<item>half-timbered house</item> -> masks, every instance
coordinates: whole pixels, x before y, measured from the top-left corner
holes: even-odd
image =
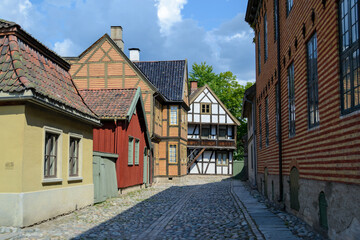
[[[124,44],[122,40],[122,28],[114,25],[111,29],[111,38],[107,33],[103,36],[77,57],[70,57],[66,58],[72,65],[70,71],[75,83],[79,89],[100,89],[141,88],[142,96],[152,144],[154,145],[153,150],[152,173],[155,178],[163,178],[167,179],[182,176],[187,174],[186,168],[187,114],[188,109],[187,66],[187,60],[171,61],[163,61],[145,62],[139,61],[139,49],[135,48],[130,48],[130,60],[124,53]]]
[[[236,149],[236,127],[241,123],[230,113],[226,107],[215,94],[207,85],[197,89],[197,82],[191,81],[190,110],[188,113],[188,163],[187,165],[189,174],[205,174],[232,175],[233,169],[233,153]]]

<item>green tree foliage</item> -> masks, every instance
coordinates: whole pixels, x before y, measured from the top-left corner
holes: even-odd
[[[202,62],[201,64],[194,63],[192,67],[192,71],[190,73],[190,81],[198,81],[198,87],[201,87],[208,83],[209,86],[232,114],[239,120],[240,124],[237,129],[237,151],[234,157],[235,159],[239,159],[244,153],[244,148],[242,138],[246,135],[247,131],[247,124],[245,120],[241,118],[241,114],[244,94],[246,89],[253,85],[249,82],[244,86],[238,83],[234,74],[230,71],[224,72],[217,74],[213,72],[213,67],[206,64],[206,62]]]

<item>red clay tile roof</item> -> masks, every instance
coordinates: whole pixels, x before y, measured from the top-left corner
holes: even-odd
[[[18,38],[17,36],[11,34],[0,37],[0,91],[4,92],[13,93],[17,92],[20,93],[26,90],[32,90],[33,94],[42,98],[48,98],[50,105],[53,100],[52,105],[56,106],[60,104],[93,118],[97,117],[88,107],[84,102],[71,78],[71,76],[67,71],[32,47]],[[0,23],[0,28],[3,27]]]
[[[89,107],[102,119],[111,119],[115,118],[120,119],[125,119],[132,103],[137,89],[135,88],[131,88],[127,89],[109,89],[87,90],[80,90],[81,95],[83,96],[84,100]]]

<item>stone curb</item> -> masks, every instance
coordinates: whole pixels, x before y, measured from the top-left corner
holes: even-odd
[[[265,238],[254,221],[251,217],[243,203],[241,201],[235,193],[234,194],[233,187],[233,180],[231,180],[231,194],[239,208],[243,213],[245,217],[245,219],[250,227],[251,230],[255,236],[258,240],[265,240]]]

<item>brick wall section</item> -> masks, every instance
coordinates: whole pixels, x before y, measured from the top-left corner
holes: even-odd
[[[322,1],[314,0],[296,0],[288,17],[286,14],[286,8],[285,1],[279,0],[281,44],[280,54],[281,58],[281,87],[283,159],[283,175],[289,175],[292,167],[296,166],[300,174],[300,178],[356,184],[360,184],[360,113],[356,112],[342,116],[340,109],[340,77],[339,60],[338,9],[337,1],[326,1],[326,8],[323,7]],[[275,90],[277,62],[276,44],[274,40],[273,0],[264,0],[262,4],[259,21],[255,28],[261,31],[261,73],[256,78],[257,86],[257,110],[258,112],[260,103],[262,107],[262,149],[258,149],[258,172],[263,173],[266,166],[271,174],[278,174],[278,146],[275,133]],[[316,31],[317,37],[318,61],[318,79],[320,126],[310,129],[308,128],[307,91],[307,79],[306,44]],[[294,137],[289,136],[287,67],[294,62],[296,133]],[[269,55],[268,59],[264,64],[264,35],[263,18],[266,8],[268,23],[268,43]],[[269,97],[269,147],[265,145],[265,96]],[[315,14],[315,21],[312,23],[312,10]],[[259,113],[257,113],[257,127],[259,127]],[[305,24],[305,36],[303,36],[303,24]],[[294,46],[297,38],[297,48]],[[289,57],[289,48],[292,52]]]

